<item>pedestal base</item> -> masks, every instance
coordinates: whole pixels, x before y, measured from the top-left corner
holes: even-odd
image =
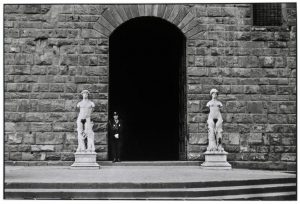
[[[96,155],[97,155],[94,151],[93,153],[89,152],[81,152],[79,153],[74,153],[75,157],[75,162],[71,165],[71,169],[100,169],[100,167],[98,163],[96,161]]]
[[[204,153],[205,157],[205,161],[206,162],[202,163],[201,167],[205,169],[232,169],[231,165],[227,162],[227,155],[228,153],[224,151],[220,152],[219,151],[215,151],[209,152],[211,151],[207,151]]]

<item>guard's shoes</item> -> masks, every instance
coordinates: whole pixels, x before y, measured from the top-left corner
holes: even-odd
[[[112,162],[113,163],[117,162],[116,158],[115,160],[114,158]]]
[[[121,160],[119,159],[117,159],[117,162],[121,162]]]

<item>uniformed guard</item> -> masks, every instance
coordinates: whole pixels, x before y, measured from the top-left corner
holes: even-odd
[[[119,162],[121,161],[120,156],[121,156],[122,140],[122,135],[123,125],[119,118],[119,116],[117,112],[113,112],[113,119],[108,122],[108,129],[109,135],[111,142],[112,146],[113,162]]]

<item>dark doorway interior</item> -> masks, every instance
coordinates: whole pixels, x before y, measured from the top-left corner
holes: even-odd
[[[122,154],[122,160],[136,161],[175,160],[179,160],[179,139],[181,132],[180,122],[183,116],[182,111],[183,98],[182,95],[183,83],[182,76],[184,60],[185,38],[179,29],[167,21],[153,17],[141,17],[130,20],[119,27],[114,31],[109,40],[110,50],[109,87],[109,116],[115,110],[119,111],[124,124],[124,132]]]

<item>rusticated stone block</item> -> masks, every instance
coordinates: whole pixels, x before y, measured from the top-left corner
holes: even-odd
[[[284,152],[289,153],[296,153],[297,151],[297,147],[295,146],[284,146]]]
[[[95,106],[95,112],[106,112],[108,109],[108,101],[106,100],[100,100],[98,101],[94,100]]]
[[[25,120],[28,122],[40,122],[44,121],[44,113],[41,113],[32,112],[28,113],[25,113]]]
[[[249,141],[248,139],[249,144],[261,144],[263,142],[262,137],[262,133],[250,133]]]
[[[229,143],[227,144],[234,145],[239,145],[240,143],[240,137],[239,133],[232,133],[228,134],[228,141]]]
[[[19,132],[27,132],[31,131],[31,126],[30,125],[32,124],[29,123],[20,122],[16,123],[16,131]]]
[[[97,115],[92,115],[95,117],[92,117],[92,121],[99,122],[107,122],[108,121],[108,117],[107,113],[97,113]]]
[[[207,144],[208,142],[208,134],[206,133],[190,133],[189,136],[189,144]]]
[[[236,40],[240,40],[243,41],[241,40],[248,41],[251,39],[251,32],[236,32],[235,34],[235,38]]]
[[[9,159],[13,161],[18,161],[22,160],[22,153],[20,152],[9,152]]]
[[[30,133],[31,132],[27,133],[18,133],[16,134],[21,134],[23,137],[23,144],[34,144],[35,142],[35,133]]]
[[[187,148],[188,152],[195,152],[193,153],[199,152],[204,153],[205,152],[207,148],[205,146],[199,145],[193,145],[189,144]]]
[[[207,117],[209,117],[205,114],[197,113],[189,113],[188,116],[188,122],[197,123],[202,122],[202,123],[207,121]]]
[[[275,32],[274,34],[275,40],[282,41],[289,41],[290,37],[290,33],[288,32]]]
[[[277,133],[270,133],[272,134],[267,134],[268,136],[269,141],[271,145],[280,145],[281,143],[281,135]]]
[[[278,102],[266,102],[264,106],[267,110],[268,113],[277,113],[278,108],[279,104]]]
[[[225,144],[224,146],[224,150],[229,153],[239,153],[240,151],[240,146],[238,145],[233,145]],[[234,159],[235,159],[235,155],[233,156],[232,154],[231,158]]]
[[[25,161],[32,161],[41,160],[45,160],[45,153],[34,152],[30,153],[31,152],[27,153],[29,152],[22,152],[22,160]]]
[[[63,86],[60,84],[50,84],[50,92],[64,92],[64,86]]]
[[[262,102],[247,102],[247,107],[246,111],[249,113],[263,113],[264,109],[263,104]]]
[[[187,74],[190,76],[208,76],[208,69],[206,68],[192,67],[188,67]]]
[[[195,133],[199,132],[198,124],[196,123],[192,123],[188,124],[188,129],[189,133]]]
[[[276,153],[283,153],[284,151],[284,147],[282,146],[274,146],[273,148],[272,146],[272,151],[274,151]]]
[[[42,84],[38,83],[40,84],[34,84],[32,90],[35,92],[48,92],[49,90],[49,84],[47,83]]]
[[[95,134],[95,143],[96,145],[100,145],[101,143],[101,145],[106,144],[108,143],[107,139],[108,139],[107,133],[105,132],[98,132],[96,133]]]
[[[272,162],[276,161],[280,161],[281,157],[281,154],[279,153],[269,153],[268,156],[268,160],[270,161],[274,161]]]
[[[257,152],[260,153],[268,153],[270,149],[270,147],[268,146],[257,146]]]
[[[199,112],[200,110],[200,102],[198,101],[188,101],[188,112]]]
[[[235,17],[237,15],[238,9],[239,8],[233,7],[223,7],[221,8],[222,12],[222,16],[227,17]]]
[[[198,152],[189,152],[187,156],[187,159],[191,161],[197,161],[195,160],[200,161],[198,160],[203,161],[204,159],[204,155]]]
[[[216,67],[218,64],[218,58],[213,56],[208,56],[204,57],[204,65],[207,67]]]
[[[287,121],[288,119],[288,123],[293,124],[295,124],[297,120],[297,118],[296,114],[292,114],[287,116],[288,117]]]
[[[259,58],[261,66],[262,67],[269,67],[267,68],[271,67],[274,67],[275,65],[275,58],[271,57],[261,57]]]
[[[278,112],[281,113],[289,113],[293,114],[296,113],[296,106],[295,102],[283,102],[279,103],[279,108]]]
[[[6,112],[5,115],[5,121],[10,122],[20,122],[24,121],[25,117],[25,114],[24,113],[20,113],[10,112],[11,113]]]
[[[254,68],[259,67],[259,62],[258,57],[254,56],[239,56],[238,59],[238,66],[241,68],[245,67],[247,68],[251,67]]]
[[[48,132],[52,131],[52,127],[51,123],[45,123],[37,122],[34,122],[30,123],[30,130],[34,132]]]
[[[279,93],[277,94],[284,95],[288,95],[296,93],[296,87],[294,86],[278,86],[277,92]]]
[[[53,152],[55,149],[54,145],[31,145],[31,151],[34,152]]]
[[[107,152],[108,150],[108,149],[107,145],[95,145],[95,152]]]
[[[267,161],[268,159],[268,154],[264,153],[250,153],[249,158],[250,160],[255,161]]]
[[[78,102],[78,100],[66,100],[65,102],[65,106],[64,110],[68,112],[75,112],[76,110],[76,105]],[[82,90],[84,90],[83,88]],[[96,103],[95,104],[96,106]]]
[[[75,145],[79,142],[78,141],[77,139],[78,137],[76,132],[66,132],[66,137],[65,144],[71,144]]]
[[[96,160],[99,161],[107,160],[108,158],[108,153],[106,152],[99,152],[101,153],[97,153]]]
[[[274,40],[274,33],[270,32],[251,32],[251,40],[254,41],[269,41]]]
[[[76,152],[78,145],[79,144],[74,145],[68,144],[64,144],[63,147],[62,152]]]
[[[10,92],[31,92],[32,88],[32,85],[27,83],[26,84],[16,83],[8,83],[6,87],[5,91]]]
[[[23,136],[22,134],[14,133],[10,133],[6,134],[8,135],[8,144],[21,144],[22,142]]]
[[[226,101],[226,105],[225,107],[228,113],[245,113],[246,107],[246,102],[244,101],[228,101],[227,103]]]
[[[296,67],[296,58],[294,57],[287,57],[287,66],[292,69],[295,69]]]
[[[261,94],[270,95],[275,95],[277,91],[277,86],[273,85],[262,85],[261,84],[260,89]]]
[[[287,47],[287,43],[286,42],[276,41],[269,41],[268,43],[268,47],[271,48],[286,48]]]
[[[297,153],[283,153],[281,157],[282,162],[283,161],[296,162],[297,157],[296,154]]]
[[[201,93],[202,91],[202,85],[188,85],[188,92],[191,93]]]
[[[94,124],[93,128],[94,132],[106,132],[107,130],[107,123],[100,123],[94,122]]]
[[[18,54],[18,52],[15,56],[15,59],[14,64],[19,65],[33,65],[34,59],[33,55],[29,54]]]
[[[287,115],[283,114],[269,114],[268,117],[268,122],[271,123],[280,124],[284,124],[288,123],[288,120]]]
[[[235,114],[233,120],[234,122],[239,123],[247,123],[245,124],[249,123],[253,123],[253,120],[251,115],[249,114]]]
[[[11,66],[8,66],[9,72],[5,72],[6,74],[21,75],[29,75],[31,72],[31,66],[27,65],[15,65]]]
[[[64,161],[74,161],[75,159],[74,153],[62,152],[61,155],[61,160]]]
[[[65,66],[63,65],[74,66],[78,65],[78,55],[65,55],[63,56],[62,57],[62,61],[61,59],[60,65]]]
[[[260,91],[260,86],[256,85],[246,85],[245,88],[245,93],[248,94],[258,94]]]
[[[46,112],[52,111],[50,112],[65,112],[65,108],[64,110],[65,104],[65,100],[60,99],[58,100],[51,100],[51,109]]]
[[[38,145],[56,144],[63,144],[65,137],[65,133],[59,133],[49,132],[46,132],[42,133],[36,133],[36,144]]]
[[[294,124],[269,124],[271,125],[267,125],[266,131],[268,132],[281,133],[295,133],[296,131],[296,125]]]
[[[60,122],[58,123],[53,123],[53,131],[56,132],[73,132],[75,129],[75,122]]]
[[[286,136],[282,137],[282,141],[281,139],[282,145],[292,146],[290,145],[296,145],[296,137],[295,137]]]
[[[45,159],[44,160],[50,161],[54,161],[61,160],[61,156],[60,153],[54,152],[46,152]]]

